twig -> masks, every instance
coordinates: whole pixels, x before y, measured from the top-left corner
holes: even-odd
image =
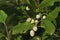
[[[6,30],[7,36],[7,40],[11,40],[10,39],[8,28],[5,22],[4,25]]]
[[[16,4],[18,5],[18,0],[16,0]]]

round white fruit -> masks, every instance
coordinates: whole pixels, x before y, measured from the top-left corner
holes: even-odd
[[[34,23],[34,19],[33,20],[32,18],[31,23]]]
[[[38,23],[38,20],[35,20],[35,23]]]
[[[46,16],[43,16],[43,19],[46,19]]]
[[[30,32],[30,36],[32,37],[36,34],[35,33],[32,29]]]
[[[26,22],[30,22],[31,20],[31,18],[27,18]]]
[[[39,30],[38,29],[37,26],[34,26],[33,29],[35,31]]]
[[[30,10],[30,9],[27,5],[26,10]]]
[[[36,17],[38,20],[41,16],[41,14],[37,14]]]

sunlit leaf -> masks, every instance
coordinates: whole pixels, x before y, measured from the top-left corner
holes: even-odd
[[[5,22],[7,18],[7,14],[2,10],[0,10],[0,23],[4,23]]]
[[[44,20],[45,26],[46,26],[45,29],[48,34],[52,35],[55,31],[55,25],[54,27],[53,23],[50,23],[52,22],[48,20]]]
[[[26,23],[21,23],[17,24],[15,27],[14,26],[12,30],[13,30],[12,34],[24,33],[25,33],[29,30],[32,29],[32,28],[34,24],[28,23],[30,22],[24,22]]]
[[[42,7],[52,6],[53,5],[55,1],[53,0],[43,0],[41,4],[40,3],[40,7],[41,7],[44,8]]]
[[[58,12],[60,12],[60,7],[56,7],[56,8],[46,16],[50,17],[53,21],[58,15]]]

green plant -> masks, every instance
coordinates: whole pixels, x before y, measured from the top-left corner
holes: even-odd
[[[0,40],[59,40],[60,36],[59,31],[55,31],[60,29],[59,25],[60,25],[58,20],[57,22],[57,17],[59,21],[59,17],[60,13],[59,15],[60,9],[60,0],[3,0],[5,1],[0,0]]]

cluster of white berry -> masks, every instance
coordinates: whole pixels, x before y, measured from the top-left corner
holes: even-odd
[[[32,38],[35,34],[35,31],[39,30],[38,29],[36,25],[34,26],[33,27],[31,31],[30,29],[30,35]],[[34,24],[38,23],[38,20],[35,20],[31,18],[27,18],[26,22],[27,22],[36,23]]]
[[[45,18],[46,20],[46,16],[44,15],[43,17],[41,13],[40,13],[36,15],[36,20],[35,20],[31,18],[27,18],[26,22],[35,23],[35,24],[32,29],[31,31],[30,29],[30,35],[32,38],[35,34],[35,31],[39,30],[38,29],[37,25],[38,23],[38,19],[40,19],[40,18],[44,20]],[[27,11],[31,9],[27,6],[26,9]]]
[[[35,20],[31,18],[27,18],[26,22],[37,23],[38,23],[38,20]]]

